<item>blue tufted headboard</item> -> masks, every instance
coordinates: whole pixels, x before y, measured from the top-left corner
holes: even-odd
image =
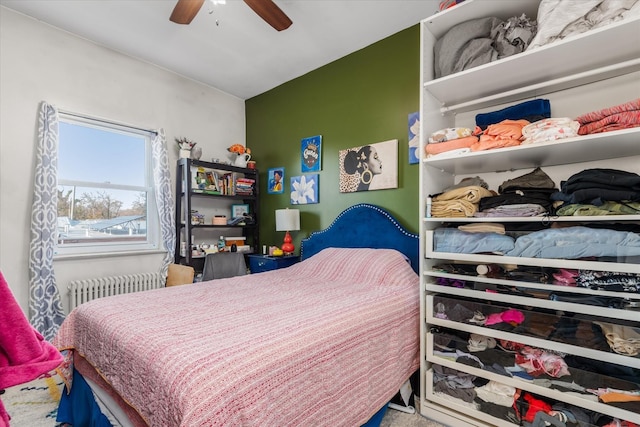
[[[308,238],[301,240],[301,259],[306,259],[328,247],[367,248],[388,248],[395,249],[403,253],[411,262],[411,266],[417,274],[419,266],[419,242],[418,235],[409,232],[394,219],[385,209],[369,204],[358,204],[348,208],[338,215],[329,227],[323,230],[312,232]]]

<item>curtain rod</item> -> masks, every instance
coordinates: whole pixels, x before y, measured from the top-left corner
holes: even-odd
[[[141,131],[152,133],[157,135],[158,131],[154,129],[142,128],[141,127],[124,123],[119,123],[112,120],[99,117],[91,116],[84,114],[78,113],[62,108],[57,108],[59,114],[70,116],[81,119],[88,120],[97,121],[112,125],[119,126],[125,126],[129,128]]]

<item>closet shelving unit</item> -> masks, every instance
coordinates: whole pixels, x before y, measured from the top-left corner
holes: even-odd
[[[491,286],[505,285],[522,290],[621,297],[640,303],[640,293],[624,293],[447,273],[432,268],[440,263],[500,264],[640,273],[640,265],[636,263],[512,257],[496,255],[433,252],[433,233],[438,227],[487,222],[528,224],[541,221],[569,225],[640,224],[640,215],[534,218],[431,218],[426,215],[427,196],[435,194],[467,177],[480,176],[495,190],[503,182],[541,167],[558,185],[575,173],[587,168],[611,168],[640,173],[640,128],[577,137],[550,143],[526,145],[471,153],[449,158],[424,156],[424,145],[429,135],[438,129],[460,126],[474,128],[476,114],[500,109],[529,99],[546,98],[551,99],[552,117],[570,117],[640,98],[640,19],[628,19],[484,65],[434,80],[434,43],[455,25],[471,19],[493,16],[503,19],[524,14],[535,20],[540,0],[505,1],[501,0],[467,0],[460,4],[421,21],[421,135],[420,204],[421,230],[421,371],[420,410],[423,415],[450,426],[473,425],[511,426],[515,424],[474,409],[433,391],[433,365],[440,365],[623,420],[640,423],[640,414],[627,410],[439,357],[434,351],[434,340],[438,329],[477,334],[640,370],[640,357],[589,348],[580,342],[553,341],[533,334],[515,333],[436,317],[434,307],[439,302],[471,301],[475,304],[510,307],[537,314],[554,312],[556,316],[574,316],[588,322],[590,319],[640,327],[640,310],[619,309],[437,285],[437,278],[465,280]]]

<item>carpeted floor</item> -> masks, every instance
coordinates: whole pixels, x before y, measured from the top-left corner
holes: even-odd
[[[11,418],[10,427],[54,427],[58,425],[56,422],[57,407],[63,388],[63,383],[60,377],[54,373],[52,376],[9,388],[0,397],[5,407]]]
[[[7,389],[0,397],[7,411],[11,417],[11,427],[55,427],[60,425],[56,421],[57,405],[63,390],[63,382],[57,374],[52,372],[52,376]],[[410,414],[388,409],[379,427],[442,427],[442,426],[417,414]]]
[[[407,414],[399,411],[388,409],[385,415],[381,422],[380,427],[445,427],[434,421],[426,419],[417,413],[415,414]]]

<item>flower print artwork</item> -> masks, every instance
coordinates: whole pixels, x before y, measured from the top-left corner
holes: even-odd
[[[291,204],[313,204],[318,203],[318,182],[319,178],[318,174],[310,174],[308,175],[296,176],[291,178],[291,197],[290,195]]]
[[[408,115],[408,158],[409,164],[414,164],[419,162],[419,147],[420,121],[419,112],[415,112]]]

